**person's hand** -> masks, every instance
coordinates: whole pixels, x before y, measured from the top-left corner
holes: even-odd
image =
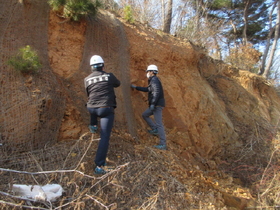
[[[136,86],[132,84],[131,83],[131,88],[136,88]]]
[[[150,105],[149,109],[152,111],[154,111],[155,107],[154,105]]]

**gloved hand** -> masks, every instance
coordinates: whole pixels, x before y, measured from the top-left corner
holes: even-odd
[[[136,88],[136,86],[132,84],[131,83],[131,88]]]
[[[154,105],[150,105],[149,109],[152,111],[156,110],[155,109],[155,106]]]

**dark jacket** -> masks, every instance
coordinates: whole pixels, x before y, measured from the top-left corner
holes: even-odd
[[[148,98],[149,106],[152,105],[165,107],[165,103],[164,94],[161,82],[157,76],[153,76],[148,79],[148,87],[136,87],[137,90],[145,92],[148,92]]]
[[[120,81],[115,77],[113,73],[107,73],[103,71],[94,71],[94,72],[84,79],[84,82],[88,98],[87,107],[94,108],[102,107],[107,106],[111,106],[116,108],[117,104],[116,102],[116,98],[114,90],[116,87],[120,86]]]

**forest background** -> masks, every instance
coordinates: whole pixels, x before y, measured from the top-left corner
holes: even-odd
[[[109,9],[124,17],[128,22],[132,23],[136,21],[143,23],[148,27],[159,29],[174,36],[190,41],[205,50],[209,55],[215,59],[221,60],[238,68],[246,70],[263,76],[271,81],[275,86],[279,86],[280,79],[279,50],[279,46],[278,42],[279,36],[279,32],[280,0],[185,0],[105,0],[102,2],[108,10]]]

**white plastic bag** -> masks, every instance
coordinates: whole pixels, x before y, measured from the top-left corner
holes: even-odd
[[[53,202],[55,201],[62,195],[63,189],[59,184],[48,184],[43,186],[37,185],[26,185],[14,184],[12,189],[15,195],[20,196],[24,198],[33,199],[37,201],[48,201]]]

